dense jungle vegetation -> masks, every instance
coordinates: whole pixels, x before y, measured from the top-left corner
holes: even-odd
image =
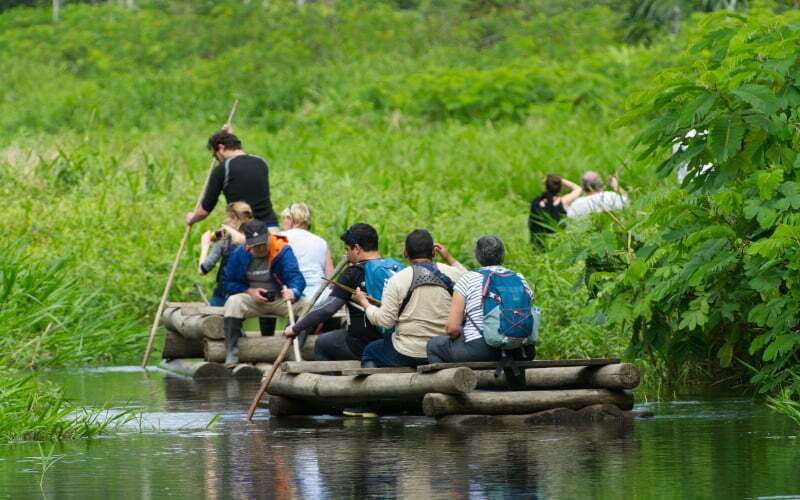
[[[800,206],[798,139],[798,13],[782,2],[751,2],[734,12],[726,2],[668,2],[675,10],[656,9],[657,2],[508,0],[404,1],[328,0],[297,6],[295,2],[138,2],[132,10],[113,4],[66,3],[56,24],[47,6],[1,6],[0,43],[4,70],[0,75],[0,189],[7,203],[0,215],[5,234],[0,246],[0,362],[5,372],[0,393],[43,395],[62,409],[57,388],[38,386],[22,372],[50,367],[135,363],[141,358],[151,321],[183,231],[183,215],[194,206],[210,160],[204,141],[223,122],[234,99],[242,100],[234,125],[247,150],[269,159],[275,209],[303,200],[315,210],[314,228],[339,252],[337,236],[348,224],[365,220],[379,229],[383,254],[401,256],[404,234],[417,227],[426,227],[466,265],[476,265],[470,251],[478,235],[498,233],[509,245],[508,265],[528,275],[546,316],[540,357],[625,356],[645,367],[652,390],[717,379],[764,394],[779,409],[798,417],[800,332],[798,325]],[[527,211],[548,171],[576,180],[588,169],[619,175],[634,203],[615,220],[603,214],[565,228],[536,251],[528,243]],[[197,300],[194,283],[212,284],[195,273],[196,244],[185,255],[171,298]],[[38,408],[22,396],[0,405],[0,414],[23,415]],[[2,434],[5,439],[42,438],[22,416],[17,427]],[[693,129],[700,131],[679,154],[671,154],[674,141]],[[217,211],[193,233],[193,241],[223,218]],[[687,161],[690,175],[680,186],[674,171]]]

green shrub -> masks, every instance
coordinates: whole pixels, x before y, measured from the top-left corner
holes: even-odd
[[[800,14],[792,12],[779,15],[756,11],[747,16],[729,13],[710,15],[699,25],[691,51],[698,56],[691,72],[681,67],[661,73],[658,86],[636,97],[629,120],[647,116],[652,121],[636,138],[643,160],[659,160],[658,173],[670,179],[682,164],[687,164],[689,173],[682,189],[666,188],[638,202],[623,217],[624,230],[601,215],[595,223],[601,231],[586,242],[584,253],[614,254],[623,271],[596,274],[589,279],[602,285],[593,308],[609,324],[624,329],[631,337],[630,356],[649,358],[673,378],[687,362],[709,362],[719,367],[752,367],[756,371],[751,380],[762,392],[790,391],[795,400],[800,397],[795,368],[800,357],[800,318],[797,305],[800,298],[800,255],[798,251],[800,195],[800,157],[797,153],[800,140],[795,125],[800,107],[800,64],[795,50],[800,39]],[[686,149],[672,154],[676,139],[686,143]],[[692,128],[701,132],[685,138]]]

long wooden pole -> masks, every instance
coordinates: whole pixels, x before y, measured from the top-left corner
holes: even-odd
[[[292,340],[293,352],[295,361],[303,361],[302,356],[300,350],[300,345],[297,336],[294,336]],[[287,302],[288,312],[288,319],[290,325],[294,325],[295,321],[294,312],[291,301]]]
[[[252,418],[256,410],[258,404],[269,386],[270,383],[277,370],[285,358],[296,337],[292,339],[287,338],[281,351],[272,366],[269,373],[265,377],[248,411],[247,418],[248,422],[252,422]],[[288,308],[290,326],[294,324],[294,313],[292,303],[290,300],[287,304]]]
[[[179,248],[175,258],[154,319],[145,353],[142,361],[141,368],[146,369],[153,346],[156,334],[164,307],[168,296],[171,290],[174,278],[189,237],[191,229],[191,225],[186,225]],[[196,206],[200,204],[207,188],[210,176],[216,163],[216,159],[213,158]],[[234,102],[226,124],[231,124],[237,110],[239,102],[237,98]]]
[[[356,293],[356,290],[346,285],[340,283],[332,279],[322,278],[326,281],[352,294]],[[377,307],[381,307],[382,304],[380,300],[374,298],[366,294],[367,301]]]

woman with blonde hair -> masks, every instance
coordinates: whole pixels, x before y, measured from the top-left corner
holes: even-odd
[[[245,237],[241,230],[242,226],[253,219],[252,209],[248,203],[240,201],[227,204],[225,220],[221,228],[214,231],[206,231],[201,238],[201,251],[199,261],[199,275],[207,275],[219,261],[220,265],[217,273],[215,289],[209,304],[213,306],[223,306],[227,297],[222,284],[222,272],[232,251],[245,242]]]
[[[298,262],[301,271],[306,281],[304,296],[313,296],[319,287],[325,285],[323,278],[330,276],[333,272],[333,266],[331,254],[327,243],[324,239],[310,232],[311,211],[305,203],[294,203],[281,212],[283,232],[279,234],[287,237]]]

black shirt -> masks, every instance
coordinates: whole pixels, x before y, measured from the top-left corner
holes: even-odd
[[[339,287],[334,287],[330,296],[343,299],[347,302],[350,324],[346,340],[348,348],[355,354],[360,356],[368,343],[382,338],[376,327],[371,324],[367,319],[363,310],[351,301],[351,293],[346,291]],[[364,271],[363,266],[355,265],[351,265],[341,273],[338,279],[339,283],[354,289],[360,286],[363,291],[365,289],[364,278]]]
[[[202,208],[208,212],[212,211],[216,205],[220,192],[224,194],[227,202],[244,201],[248,203],[253,211],[254,217],[270,225],[277,225],[278,221],[270,200],[270,194],[268,166],[265,160],[253,155],[246,154],[229,158],[228,163],[227,185],[225,181],[225,162],[216,165],[210,175],[208,185],[201,204]]]
[[[567,214],[561,202],[557,205],[554,204],[554,197],[552,193],[548,192],[544,192],[533,200],[530,205],[529,222],[529,230],[532,236],[537,233],[554,233],[550,226],[559,221]],[[541,201],[545,201],[545,207],[541,206]]]

